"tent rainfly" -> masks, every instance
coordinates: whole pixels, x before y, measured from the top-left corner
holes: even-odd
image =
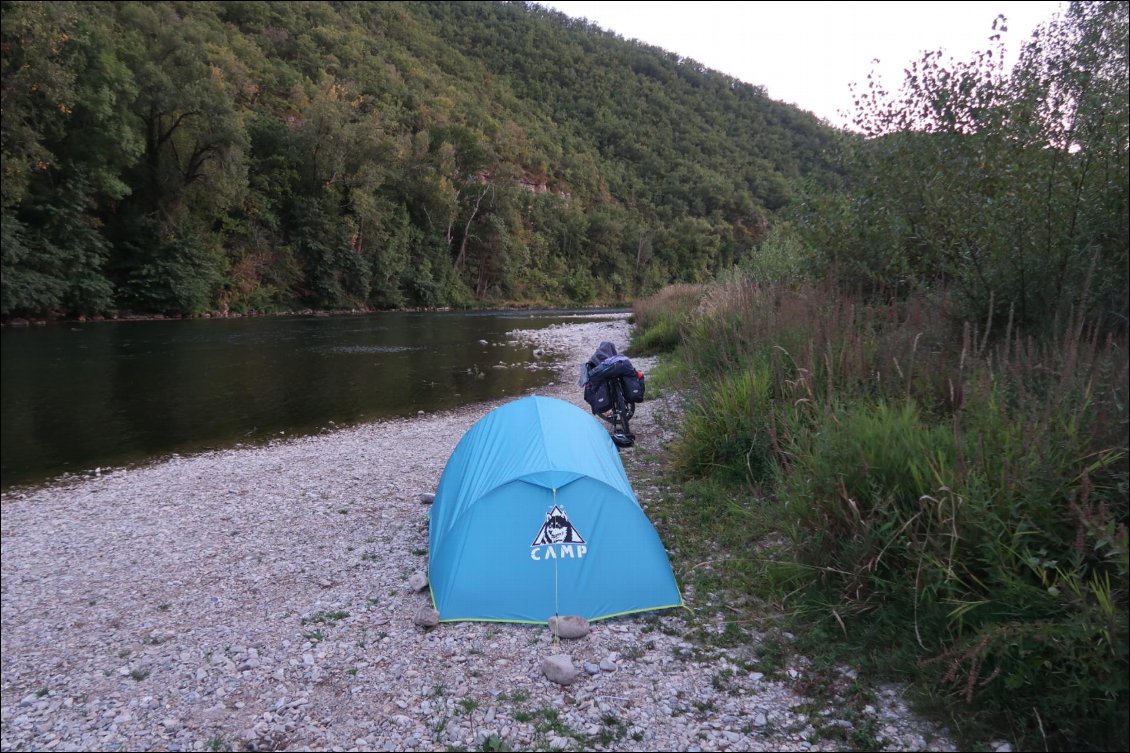
[[[577,615],[591,621],[625,614],[681,606],[683,602],[662,543],[632,491],[618,453],[607,432],[583,410],[567,402],[547,397],[526,397],[489,412],[467,431],[452,453],[442,475],[429,516],[429,580],[433,601],[442,621],[492,621],[546,623],[554,615]]]

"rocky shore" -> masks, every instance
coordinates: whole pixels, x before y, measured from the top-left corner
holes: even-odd
[[[688,609],[597,622],[584,639],[556,639],[545,626],[453,622],[422,630],[412,619],[431,599],[409,586],[412,576],[427,569],[427,508],[420,495],[434,491],[449,455],[467,428],[499,402],[401,420],[384,421],[264,446],[209,452],[2,495],[2,710],[0,748],[7,750],[715,750],[834,750],[854,748],[851,732],[865,722],[871,738],[887,750],[954,750],[954,743],[939,730],[909,713],[895,688],[879,690],[865,720],[835,707],[817,709],[797,692],[806,669],[802,657],[776,673],[757,672],[756,645],[739,655],[693,645],[689,624],[699,618],[695,594],[686,594]],[[510,334],[530,345],[564,357],[556,383],[537,392],[582,405],[575,369],[602,339],[626,347],[630,328],[625,318],[581,320],[574,324]],[[642,403],[634,426],[639,444],[622,455],[634,484],[633,463],[668,439],[663,419],[674,407],[661,398]],[[541,661],[552,654],[567,654],[582,671],[579,681],[564,687],[545,678]],[[658,488],[636,484],[644,507]],[[654,361],[637,359],[646,372]]]

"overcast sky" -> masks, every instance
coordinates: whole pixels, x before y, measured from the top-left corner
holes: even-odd
[[[1050,20],[1065,4],[1045,1],[857,2],[718,2],[699,0],[695,2],[546,1],[538,3],[572,16],[586,18],[605,29],[674,52],[749,83],[765,87],[771,98],[799,106],[838,126],[849,127],[852,108],[849,84],[865,85],[867,75],[875,69],[888,91],[896,91],[903,79],[902,71],[924,51],[940,49],[960,60],[969,60],[974,52],[987,48],[996,14],[1006,15],[1009,30],[1004,36],[1006,60],[1013,63],[1021,45],[1036,27]]]

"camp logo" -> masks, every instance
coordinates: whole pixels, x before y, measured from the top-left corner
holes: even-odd
[[[567,558],[581,558],[588,552],[585,540],[572,524],[563,508],[555,504],[546,514],[545,520],[531,545],[531,559],[535,560]]]

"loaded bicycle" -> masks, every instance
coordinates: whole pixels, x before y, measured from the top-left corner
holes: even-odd
[[[582,365],[580,383],[584,388],[584,398],[594,414],[611,425],[611,438],[618,447],[631,447],[636,437],[630,428],[629,420],[634,416],[636,404],[644,398],[644,375],[635,369],[628,358],[617,353],[614,345],[606,341],[601,343],[589,361]]]

